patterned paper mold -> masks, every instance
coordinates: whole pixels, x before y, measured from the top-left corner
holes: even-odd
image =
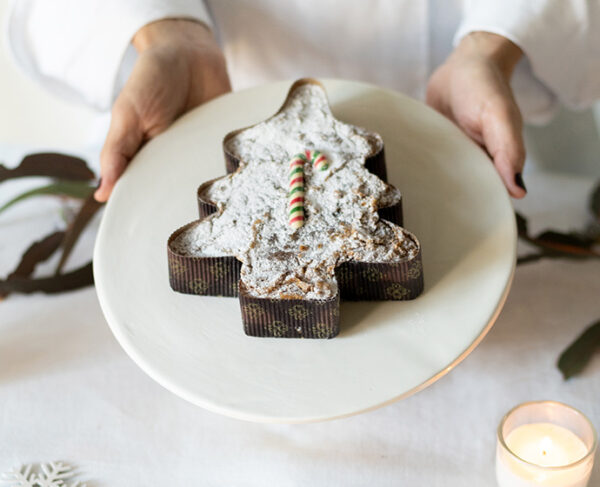
[[[420,246],[415,236],[402,228],[402,200],[398,190],[387,184],[383,143],[379,135],[339,121],[332,116],[322,85],[315,80],[303,79],[293,84],[281,109],[265,122],[232,132],[224,138],[223,145],[228,175],[202,184],[197,191],[199,219],[178,229],[168,239],[169,282],[175,291],[195,295],[239,296],[245,333],[250,336],[300,338],[333,338],[339,331],[339,301],[344,300],[404,300],[416,298],[424,290]],[[288,216],[289,162],[298,153],[308,154],[305,172],[306,223],[301,228],[290,228]]]

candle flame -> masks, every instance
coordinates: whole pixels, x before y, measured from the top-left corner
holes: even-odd
[[[548,450],[552,449],[553,442],[551,438],[547,436],[545,436],[541,439],[540,443],[540,447],[542,451],[542,455],[546,455]]]

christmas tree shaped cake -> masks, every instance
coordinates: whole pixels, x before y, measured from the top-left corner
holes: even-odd
[[[252,336],[311,338],[331,338],[339,332],[339,300],[403,300],[416,298],[423,290],[420,244],[414,235],[402,228],[401,193],[386,182],[383,142],[379,135],[334,119],[323,86],[315,80],[303,79],[294,83],[281,109],[265,122],[227,134],[223,143],[228,175],[202,184],[198,190],[199,219],[175,231],[168,240],[170,285],[176,291],[196,295],[239,296],[245,333]]]

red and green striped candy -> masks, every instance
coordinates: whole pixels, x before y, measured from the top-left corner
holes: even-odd
[[[297,154],[291,159],[289,169],[288,215],[288,223],[291,228],[297,229],[303,226],[305,218],[304,209],[304,196],[305,192],[304,169],[304,164],[310,162],[317,171],[325,171],[329,166],[326,158],[319,150],[307,150],[303,153]]]
[[[288,223],[292,229],[296,229],[302,227],[304,223],[304,196],[305,192],[304,181],[304,165],[307,161],[306,156],[301,153],[294,156],[290,162],[289,169],[289,182],[288,205]]]
[[[306,150],[305,153],[307,160],[311,162],[316,170],[323,171],[328,169],[329,165],[327,159],[323,153],[317,150]]]

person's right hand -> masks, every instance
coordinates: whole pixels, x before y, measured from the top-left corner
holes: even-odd
[[[223,55],[209,29],[200,23],[188,20],[167,19],[149,24],[138,31],[132,42],[138,53],[138,58],[131,74],[113,106],[110,128],[100,156],[101,182],[94,195],[99,202],[107,201],[117,180],[125,170],[129,162],[145,142],[168,128],[177,117],[208,100],[231,90]]]

